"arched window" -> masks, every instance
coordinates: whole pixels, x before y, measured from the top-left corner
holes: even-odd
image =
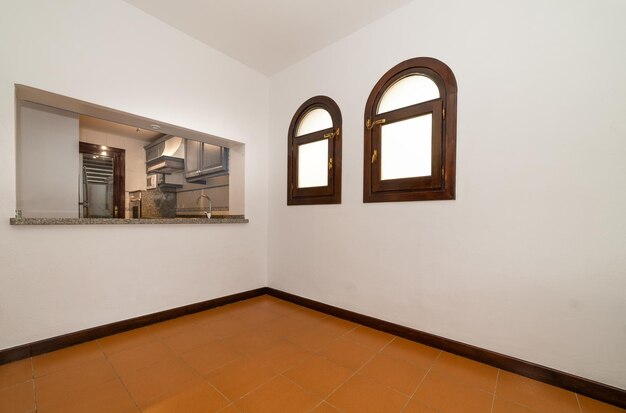
[[[436,59],[423,57],[408,60],[397,65],[387,72],[374,87],[367,101],[365,112],[364,202],[409,201],[455,199],[456,103],[457,87],[454,75],[448,66]]]
[[[339,108],[331,98],[324,96],[316,96],[306,101],[296,112],[289,127],[288,146],[288,205],[323,204],[334,204],[341,203],[341,126],[342,120]]]

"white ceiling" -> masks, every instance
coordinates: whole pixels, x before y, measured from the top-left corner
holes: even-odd
[[[412,0],[219,0],[124,0],[147,13],[264,74],[271,75],[344,37]]]
[[[80,128],[90,129],[134,139],[151,142],[162,136],[162,133],[122,124],[84,115],[79,115],[79,124]]]

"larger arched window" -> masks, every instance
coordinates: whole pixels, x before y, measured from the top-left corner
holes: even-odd
[[[374,87],[367,101],[365,115],[364,202],[409,201],[455,199],[456,103],[457,87],[454,75],[448,66],[436,59],[423,57],[408,60],[397,65],[387,72]]]
[[[306,101],[296,112],[289,127],[288,146],[288,205],[321,204],[334,204],[341,203],[341,114],[338,106],[331,98],[324,96],[316,96]]]

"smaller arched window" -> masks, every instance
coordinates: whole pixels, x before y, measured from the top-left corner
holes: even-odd
[[[338,106],[331,98],[324,96],[316,96],[306,101],[296,112],[289,127],[288,146],[288,205],[325,204],[334,204],[341,203],[341,114]]]
[[[364,202],[408,201],[425,200],[454,199],[455,193],[456,117],[456,80],[450,68],[438,60],[431,58],[416,58],[402,62],[387,72],[374,87],[367,101],[365,112]]]

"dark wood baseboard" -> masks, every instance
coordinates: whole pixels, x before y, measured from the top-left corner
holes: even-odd
[[[555,386],[563,388],[626,409],[626,390],[621,389],[567,373],[478,347],[375,318],[350,311],[268,287],[267,294],[292,303],[357,323],[401,337],[477,361]]]
[[[190,314],[211,309],[217,307],[266,294],[267,288],[263,287],[257,289],[204,301],[133,318],[58,336],[6,349],[0,351],[0,365],[10,362],[42,354],[85,342],[164,321]]]

